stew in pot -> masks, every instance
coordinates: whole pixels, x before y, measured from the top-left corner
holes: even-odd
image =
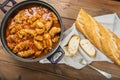
[[[60,37],[61,27],[60,29],[60,24],[57,17],[56,16],[52,11],[45,7],[43,6],[34,5],[26,7],[25,8],[19,11],[18,12],[10,21],[7,28],[6,33],[6,39],[8,47],[12,50],[12,52],[21,57],[26,58],[36,58],[41,57],[49,53],[50,53],[51,50],[54,49],[58,42]]]

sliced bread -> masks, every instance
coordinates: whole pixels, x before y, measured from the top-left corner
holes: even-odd
[[[80,38],[78,35],[74,35],[74,37],[73,35],[69,41],[68,46],[68,51],[70,56],[73,56],[77,54],[79,46]]]
[[[84,53],[88,53],[86,54],[90,57],[95,57],[96,56],[96,52],[94,47],[88,39],[82,39],[81,41],[80,39],[80,44],[81,48],[86,52]]]

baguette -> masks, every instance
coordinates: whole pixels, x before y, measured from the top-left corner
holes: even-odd
[[[85,51],[85,54],[86,52],[88,56],[93,58],[94,57],[96,56],[96,52],[94,47],[90,42],[88,39],[82,39],[81,41],[80,39],[80,44],[81,48]]]
[[[90,42],[94,43],[92,44],[94,45],[107,56],[112,60],[118,65],[120,66],[120,39],[112,32],[106,28],[104,27],[93,18],[87,13],[82,9],[81,9],[75,22],[75,25],[78,30],[79,31],[87,38],[91,41]]]

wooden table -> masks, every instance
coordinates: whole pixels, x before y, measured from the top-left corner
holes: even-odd
[[[10,56],[8,53],[3,50],[1,43],[0,44],[0,72],[4,77],[5,79],[12,80],[107,80],[106,78],[94,70],[93,70],[87,66],[84,68],[80,70],[77,70],[66,65],[62,64],[41,64],[37,62],[35,63],[27,63],[19,61]],[[80,9],[81,8],[85,9],[87,12],[93,16],[96,16],[104,14],[113,13],[117,13],[119,16],[120,18],[120,3],[119,1],[111,0],[43,0],[48,3],[55,7],[62,17],[63,23],[66,29],[68,29],[74,22]],[[106,62],[93,62],[92,65],[102,70],[112,74],[112,78],[109,80],[120,80],[120,67],[114,64],[113,64]],[[4,15],[0,10],[0,21],[1,23],[3,16],[4,18]],[[10,8],[11,4],[8,4],[6,8]],[[0,0],[0,4],[3,4],[1,3],[5,0]],[[18,2],[23,1],[21,0],[15,0]]]

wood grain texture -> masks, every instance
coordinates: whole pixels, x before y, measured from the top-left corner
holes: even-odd
[[[73,19],[76,19],[78,13],[80,9],[81,8],[85,9],[87,12],[93,16],[95,16],[111,13],[117,13],[120,17],[120,3],[112,0],[96,0],[98,1],[94,0],[58,0],[60,1],[54,0],[43,0],[49,3],[56,8],[61,15],[61,16]]]
[[[57,65],[49,64],[39,64],[38,62],[34,63],[27,63],[19,61],[13,58],[13,57],[3,50],[1,43],[0,44],[0,72],[4,75],[6,79],[11,80],[48,80],[89,80],[107,80],[106,78],[94,70],[93,70],[87,66],[84,68],[80,70],[77,70],[66,65],[62,64],[55,64]],[[65,29],[69,29],[67,28],[71,27],[75,20],[80,9],[80,8],[84,8],[87,12],[93,16],[94,16],[111,13],[117,13],[120,17],[120,2],[118,2],[111,0],[43,0],[48,3],[55,7],[60,14],[62,18],[63,23],[65,27]],[[113,77],[109,80],[120,80],[120,67],[119,67],[116,65],[106,62],[94,62],[91,64],[98,68],[107,72],[111,73]],[[0,24],[2,20],[2,19],[4,16],[4,15],[0,10]],[[6,8],[10,8],[11,4],[9,3]],[[0,0],[0,4],[3,4],[1,3],[5,0]],[[18,2],[24,1],[22,0],[15,0]]]
[[[29,69],[27,68],[28,69],[21,67],[19,67],[7,62],[0,61],[0,70],[2,73],[2,74],[6,80],[20,80],[18,79],[23,80],[44,80],[48,79],[53,80],[51,79],[57,80],[61,80],[62,79],[66,80],[70,80],[71,78],[67,77],[60,75],[58,75],[48,72],[41,71]],[[75,80],[75,79],[72,78],[72,79]],[[5,68],[6,66],[6,70]],[[8,70],[7,68],[8,66]]]
[[[96,0],[98,1],[94,0],[58,0],[60,1],[56,0],[41,0],[50,4],[54,7],[55,7],[55,9],[59,12],[62,17],[73,19],[76,19],[78,13],[80,9],[81,8],[85,9],[87,12],[93,16],[104,15],[102,14],[117,13],[120,17],[120,2],[113,0]],[[23,0],[15,0],[18,2],[25,1]],[[4,1],[2,0],[0,2],[1,3]],[[12,5],[10,4],[9,4],[10,6]]]

